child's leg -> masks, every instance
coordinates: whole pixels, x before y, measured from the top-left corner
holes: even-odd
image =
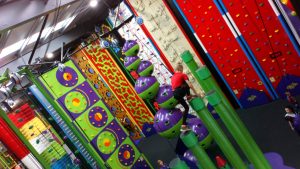
[[[184,99],[184,98],[187,94],[186,92],[188,91],[184,88],[179,88],[174,91],[173,92],[174,97],[184,108],[183,116],[183,120],[182,129],[186,130],[187,129],[186,122],[189,110],[189,108],[188,104]]]
[[[186,125],[186,122],[189,110],[189,107],[185,100],[182,98],[177,100],[179,101],[178,102],[184,107],[183,118],[183,124],[181,125]]]

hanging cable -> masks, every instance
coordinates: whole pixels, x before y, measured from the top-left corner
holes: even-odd
[[[48,19],[48,15],[50,14],[47,14],[44,19],[42,26],[37,39],[34,46],[28,61],[28,64],[31,64],[32,59],[37,48],[40,41],[41,36],[47,22]]]

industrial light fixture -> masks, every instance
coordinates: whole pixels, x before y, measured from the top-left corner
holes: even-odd
[[[89,4],[91,7],[96,7],[98,5],[98,1],[96,0],[91,0]]]
[[[50,59],[54,57],[54,54],[52,53],[47,53],[46,56],[47,59]]]
[[[2,50],[0,53],[0,59],[9,55],[12,53],[17,51],[27,46],[21,47],[25,44],[30,45],[31,44],[35,42],[38,36],[39,32],[38,32],[34,34],[29,38],[30,39],[25,38],[16,42],[15,43],[8,46],[3,49]],[[67,28],[70,24],[75,18],[75,16],[74,16],[67,18],[61,21],[55,25],[54,26],[50,26],[44,29],[42,33],[41,38],[44,38],[57,31],[63,29]],[[50,32],[50,34],[48,35],[48,32]],[[29,42],[24,42],[27,41]]]

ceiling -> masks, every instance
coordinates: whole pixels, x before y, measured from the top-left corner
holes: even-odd
[[[98,5],[93,8],[89,6],[90,0],[0,0],[0,68],[6,64],[25,55],[32,51],[33,48],[41,30],[43,23],[45,24],[39,43],[39,45],[45,44],[55,38],[64,34],[69,31],[78,27],[92,20],[101,23],[108,15],[109,3],[105,3],[109,0],[98,0]]]

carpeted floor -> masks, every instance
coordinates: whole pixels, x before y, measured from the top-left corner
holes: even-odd
[[[240,117],[245,124],[252,135],[263,152],[275,152],[280,154],[283,158],[286,165],[296,168],[300,168],[300,136],[299,136],[291,130],[287,122],[284,118],[285,113],[284,110],[284,106],[287,105],[287,101],[283,100],[279,100],[269,104],[257,107],[244,110],[239,110],[237,111]],[[141,141],[139,147],[144,153],[148,158],[152,164],[156,165],[156,161],[160,159],[168,163],[169,162],[176,157],[175,150],[177,139],[168,140],[157,135],[153,135],[153,136]],[[217,151],[218,147],[214,146],[207,151],[213,156],[218,153]],[[296,98],[300,101],[300,96]],[[224,127],[220,121],[220,125],[224,128]],[[228,133],[225,129],[225,132],[228,136]],[[236,147],[238,146],[234,143],[233,143]],[[229,138],[232,139],[230,136],[229,134]],[[238,150],[239,153],[242,152]]]

